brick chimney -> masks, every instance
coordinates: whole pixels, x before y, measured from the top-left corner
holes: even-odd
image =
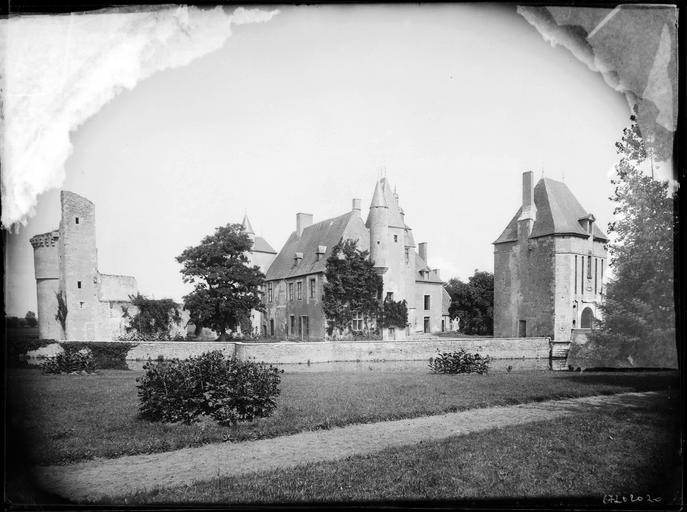
[[[302,234],[304,229],[312,225],[313,221],[313,215],[305,213],[297,213],[297,235],[300,237]]]
[[[360,215],[361,209],[361,199],[357,198],[353,198],[355,199],[352,199],[352,210],[353,212],[357,212],[358,215]]]
[[[428,259],[427,261],[428,255],[428,242],[423,242],[418,244],[418,251],[419,255],[424,261],[424,262],[428,264]]]

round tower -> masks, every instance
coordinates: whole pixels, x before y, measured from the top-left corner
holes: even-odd
[[[389,208],[385,200],[382,180],[378,180],[370,207],[370,211],[367,224],[370,234],[370,257],[373,262],[376,270],[381,274],[385,273],[388,268],[387,257],[387,250],[389,222]]]
[[[58,255],[59,239],[59,231],[54,231],[34,236],[30,240],[34,250],[34,264],[37,293],[37,314],[39,334],[39,338],[60,340],[64,337],[60,323],[55,318],[58,308],[57,294],[59,293],[59,259]]]

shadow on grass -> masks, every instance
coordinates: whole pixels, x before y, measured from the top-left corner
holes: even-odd
[[[636,371],[628,372],[624,371],[596,372],[592,371],[559,373],[559,378],[580,384],[596,385],[606,385],[625,386],[630,388],[634,388],[637,392],[648,391],[658,391],[663,390],[679,392],[680,388],[680,376],[678,370],[663,370],[659,371]]]

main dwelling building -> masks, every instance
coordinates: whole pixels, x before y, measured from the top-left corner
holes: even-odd
[[[403,339],[412,332],[435,332],[449,329],[448,307],[450,300],[440,278],[438,269],[430,269],[427,263],[427,243],[415,244],[411,228],[405,222],[405,215],[386,177],[377,182],[366,222],[362,220],[360,199],[353,199],[351,211],[313,224],[313,214],[301,213],[296,214],[296,227],[268,270],[266,276],[264,328],[269,336],[292,340],[325,339],[330,334],[322,306],[326,265],[335,245],[342,240],[355,240],[359,249],[369,251],[376,270],[383,278],[383,297],[407,301],[409,327],[383,329],[383,339]],[[363,329],[365,319],[359,316],[353,320],[352,330],[359,331]]]

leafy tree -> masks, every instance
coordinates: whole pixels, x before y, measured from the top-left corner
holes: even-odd
[[[470,276],[467,283],[455,278],[449,280],[445,287],[451,298],[451,303],[449,309],[449,314],[452,319],[460,318],[460,331],[466,334],[489,335],[493,333],[494,274],[488,272],[475,270],[474,275]]]
[[[369,251],[359,251],[356,240],[341,240],[333,249],[331,256],[327,260],[325,275],[326,280],[324,287],[323,310],[330,324],[330,334],[335,327],[340,332],[351,326],[351,322],[355,315],[359,313],[365,318],[376,318],[380,308],[378,296],[383,285],[382,278],[376,273],[373,262],[369,260]]]
[[[32,328],[37,326],[38,324],[37,318],[35,312],[31,311],[28,311],[25,316],[26,325]]]
[[[395,301],[389,298],[385,298],[381,310],[381,326],[387,328],[394,327],[405,328],[408,323],[407,303],[405,300]]]
[[[615,167],[616,175],[611,181],[615,188],[610,199],[615,202],[614,219],[609,225],[611,261],[614,277],[608,284],[605,300],[601,307],[604,318],[599,323],[600,330],[594,338],[596,349],[602,350],[606,357],[617,361],[630,359],[637,365],[662,365],[675,360],[675,320],[673,256],[674,228],[676,221],[674,206],[675,195],[669,191],[668,183],[654,179],[643,167],[647,167],[647,162],[653,166],[653,150],[644,140],[633,114],[631,126],[624,129],[622,139],[615,144],[620,158]]]
[[[176,260],[184,266],[181,271],[184,282],[195,285],[194,291],[184,297],[184,307],[190,312],[190,321],[197,326],[203,326],[212,329],[220,334],[219,339],[227,339],[227,330],[235,330],[242,320],[250,316],[251,310],[266,311],[261,299],[261,288],[265,277],[258,266],[249,266],[248,252],[253,244],[241,224],[229,224],[225,226],[216,228],[215,233],[204,238],[198,246],[186,248]]]
[[[150,299],[138,293],[136,296],[130,295],[131,304],[137,308],[137,311],[132,317],[126,307],[123,316],[129,319],[129,324],[126,328],[127,332],[135,332],[150,340],[170,339],[170,332],[173,323],[179,323],[181,319],[179,308],[177,304],[171,299]]]

